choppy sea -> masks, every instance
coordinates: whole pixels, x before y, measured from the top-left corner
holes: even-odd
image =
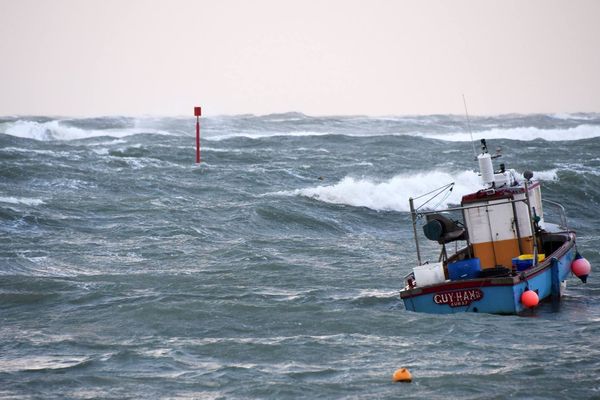
[[[216,116],[202,119],[202,164],[195,165],[195,118],[108,117],[79,119],[25,116],[0,118],[0,398],[5,399],[400,399],[600,399],[600,223],[600,114],[509,115],[471,118],[474,139],[486,138],[491,151],[501,147],[503,163],[519,171],[529,169],[542,181],[544,198],[564,204],[571,227],[578,231],[578,248],[594,268],[586,285],[572,277],[558,311],[545,303],[526,316],[501,316],[478,314],[432,315],[407,312],[399,298],[403,277],[416,263],[407,199],[453,181],[454,193],[438,206],[460,202],[460,195],[480,188],[465,117],[444,115],[372,117],[358,116],[312,117],[297,113],[270,115]],[[409,384],[391,383],[393,371],[407,366],[415,379]]]

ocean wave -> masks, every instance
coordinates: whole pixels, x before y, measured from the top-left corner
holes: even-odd
[[[59,370],[81,366],[89,362],[91,359],[85,356],[64,356],[35,356],[21,357],[14,359],[3,358],[0,362],[0,372],[7,373],[21,371],[34,371],[55,370]]]
[[[172,133],[158,129],[138,128],[84,129],[68,125],[59,120],[54,120],[45,122],[41,122],[26,120],[17,120],[17,121],[0,124],[0,133],[12,136],[43,141],[61,140],[62,141],[76,140],[104,136],[119,138],[143,133],[150,134],[173,135]]]
[[[579,113],[556,113],[554,114],[549,114],[550,117],[555,119],[562,120],[593,120],[599,117],[598,116],[597,114]]]
[[[236,138],[261,139],[266,138],[279,137],[283,136],[288,137],[299,137],[332,135],[333,133],[326,131],[253,131],[246,132],[228,133],[212,136],[205,137],[208,141],[218,141]],[[355,135],[358,136],[365,136],[363,135]]]
[[[44,204],[44,201],[40,199],[33,198],[15,197],[0,197],[0,203],[17,204],[23,204],[33,206]]]
[[[0,150],[1,151],[11,153],[39,154],[44,155],[56,155],[57,153],[53,151],[49,150],[28,149],[24,148],[12,147],[6,147],[1,149]],[[69,154],[65,152],[64,154]]]
[[[536,171],[534,174],[534,178],[543,181],[555,181],[559,179],[558,176],[558,169],[550,169],[552,170]]]
[[[276,137],[287,137],[332,136],[357,137],[369,137],[404,136],[438,140],[452,142],[469,142],[473,139],[505,139],[523,141],[532,141],[538,139],[549,141],[576,141],[600,137],[600,125],[583,124],[570,128],[557,128],[545,129],[534,127],[494,128],[487,130],[473,132],[472,136],[467,132],[429,133],[421,131],[389,132],[371,132],[363,130],[341,132],[325,131],[308,131],[304,130],[294,131],[279,131],[233,132],[214,135],[205,138],[210,141],[218,141],[236,138],[260,139]]]
[[[582,175],[587,175],[600,176],[600,172],[597,167],[593,166],[588,166],[581,163],[560,163],[556,165],[558,165],[562,170],[569,171]]]
[[[283,137],[340,136],[345,137],[395,137],[402,136],[456,142],[469,142],[472,136],[463,128],[464,124],[452,116],[394,117],[363,117],[315,118],[294,114],[284,114],[280,119],[278,115],[252,118],[230,117],[224,120],[228,123],[223,124],[223,118],[207,118],[202,140],[219,141],[236,138],[261,139]],[[13,136],[43,141],[61,140],[66,141],[106,136],[118,139],[137,134],[154,134],[174,136],[192,136],[193,132],[188,119],[157,118],[149,118],[125,121],[106,119],[87,121],[65,119],[45,120],[36,120],[32,118],[0,122],[0,133]],[[506,120],[479,125],[480,129],[473,132],[473,138],[502,139],[529,141],[540,139],[551,141],[572,141],[600,137],[599,116],[585,114],[558,114],[546,116],[556,120],[556,124],[543,128],[537,125],[539,121],[532,117],[509,122],[512,126],[505,129]],[[569,127],[563,127],[567,123]]]
[[[397,211],[404,212],[409,211],[409,198],[430,192],[446,184],[454,182],[454,188],[450,194],[438,204],[434,201],[435,208],[444,208],[454,204],[459,204],[463,195],[474,192],[482,188],[479,174],[472,170],[460,171],[462,172],[451,173],[440,171],[431,171],[419,174],[405,175],[398,175],[384,181],[379,181],[375,179],[346,177],[336,184],[328,186],[320,186],[273,193],[274,195],[295,196],[304,196],[328,203],[364,207],[378,211]],[[540,180],[558,180],[557,169],[550,170],[535,172],[535,177]]]
[[[460,203],[461,193],[466,193],[478,190],[480,186],[480,179],[477,173],[473,171],[464,171],[455,175],[440,171],[432,171],[426,173],[407,175],[397,175],[386,181],[381,181],[365,178],[358,179],[347,176],[337,183],[329,186],[320,186],[275,193],[282,195],[298,195],[316,199],[330,204],[342,204],[360,207],[365,207],[379,211],[409,211],[408,199],[413,196],[433,190],[445,184],[455,182],[455,188],[449,197],[445,200],[444,205]]]
[[[502,129],[500,128],[495,128],[483,131],[473,132],[472,138],[483,139],[506,139],[524,141],[532,141],[538,139],[542,139],[548,141],[573,141],[600,137],[600,126],[596,125],[583,124],[575,127],[563,129],[553,128],[555,129],[542,129],[535,127],[522,127]],[[421,136],[427,138],[453,142],[471,142],[471,134],[467,132],[459,132],[457,133],[431,134],[422,134]]]

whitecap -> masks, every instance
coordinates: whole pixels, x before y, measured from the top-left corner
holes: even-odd
[[[349,205],[359,207],[365,207],[380,211],[388,210],[397,211],[409,211],[408,199],[416,195],[428,192],[451,182],[455,182],[455,187],[448,198],[444,200],[440,206],[446,206],[460,203],[462,194],[474,192],[481,188],[480,178],[475,171],[464,171],[453,174],[441,171],[431,171],[426,173],[414,174],[404,174],[395,176],[390,179],[382,181],[366,178],[356,178],[348,176],[344,178],[339,182],[333,185],[312,187],[290,191],[282,191],[271,194],[276,195],[293,196],[298,195],[316,199],[328,203]]]
[[[36,371],[41,370],[52,370],[70,368],[89,361],[89,358],[84,356],[31,356],[27,357],[21,357],[14,359],[9,359],[5,357],[0,360],[0,372]]]
[[[475,192],[482,188],[481,178],[477,172],[469,170],[452,173],[441,171],[432,171],[416,174],[405,174],[397,175],[387,180],[381,180],[370,178],[356,178],[349,176],[332,185],[322,185],[314,187],[269,193],[266,195],[291,196],[304,196],[328,203],[364,207],[379,211],[409,211],[409,198],[417,196],[434,190],[453,181],[455,185],[452,191],[439,205],[435,201],[431,204],[439,208],[447,207],[453,204],[460,204],[463,195]],[[542,181],[553,181],[558,179],[557,169],[538,171],[534,173],[535,178]]]
[[[549,169],[551,170],[535,171],[534,174],[534,178],[544,181],[554,181],[558,180],[558,174],[557,176],[558,169]]]
[[[600,137],[600,126],[585,124],[571,128],[563,129],[541,129],[536,127],[498,128],[493,128],[485,131],[473,132],[472,136],[467,132],[462,132],[439,134],[422,133],[421,136],[427,138],[453,142],[471,142],[471,137],[479,139],[505,139],[525,141],[532,141],[537,139],[541,139],[549,141],[573,141]]]
[[[79,128],[67,125],[59,120],[54,120],[45,122],[41,122],[26,120],[18,120],[14,122],[4,124],[3,133],[12,136],[37,140],[41,141],[60,140],[64,141],[82,139],[104,136],[119,138],[143,133],[150,134],[173,135],[172,133],[166,131],[154,129],[140,128],[106,129],[91,130]]]
[[[224,134],[223,135],[206,137],[208,140],[215,141],[219,141],[234,138],[241,138],[258,139],[276,137],[282,136],[289,137],[300,137],[317,136],[321,136],[330,135],[332,132],[304,131],[290,131],[286,132],[272,131],[271,132],[265,131],[259,132],[244,132]]]
[[[0,197],[0,203],[17,204],[22,204],[34,206],[44,204],[44,201],[40,199],[35,198],[15,197]]]
[[[557,113],[548,115],[552,118],[560,120],[592,120],[596,118],[593,116],[580,113]]]

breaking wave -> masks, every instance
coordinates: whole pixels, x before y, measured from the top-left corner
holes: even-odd
[[[0,124],[0,132],[12,136],[37,140],[41,141],[60,140],[65,141],[91,138],[95,137],[104,136],[119,138],[144,133],[171,135],[171,133],[162,130],[142,128],[102,129],[84,129],[68,125],[58,120],[54,120],[45,122],[41,122],[26,120],[16,120],[18,121]]]
[[[330,135],[333,133],[325,131],[324,132],[312,131],[267,131],[261,132],[257,131],[255,132],[247,131],[249,132],[230,133],[226,133],[207,137],[208,140],[213,141],[218,141],[236,138],[261,139],[266,138],[279,137],[281,136],[290,137],[323,136]],[[347,135],[350,136],[365,136],[363,135]]]
[[[312,118],[293,115],[276,118],[270,116],[247,118],[205,118],[204,123],[203,139],[211,141],[220,141],[235,138],[262,139],[276,137],[309,137],[324,136],[367,137],[391,137],[404,136],[455,142],[471,142],[471,136],[465,128],[463,123],[450,116],[396,117],[344,117]],[[194,136],[194,130],[189,118],[170,118],[156,119],[148,118],[121,120],[114,121],[109,119],[87,120],[68,119],[40,120],[32,118],[0,122],[0,132],[12,136],[43,141],[61,140],[66,141],[105,136],[120,138],[137,134],[182,135]],[[517,121],[520,126],[511,121],[512,127],[506,127],[506,120],[492,125],[488,122],[475,128],[472,138],[501,139],[528,141],[539,139],[550,141],[573,141],[600,137],[600,118],[595,115],[565,115],[551,116],[561,123],[545,128],[537,126],[539,120],[533,117],[529,120]]]
[[[40,199],[33,198],[15,197],[0,197],[0,203],[15,204],[23,204],[33,206],[44,204],[44,201]]]
[[[530,141],[538,139],[542,139],[548,141],[573,141],[600,137],[600,126],[584,124],[575,127],[562,129],[542,129],[535,127],[522,127],[503,129],[495,128],[485,131],[473,132],[473,137],[489,139],[505,139],[525,141]],[[467,132],[462,132],[458,133],[432,134],[423,134],[422,136],[426,138],[455,142],[467,142],[471,141],[471,135]]]
[[[455,182],[455,187],[451,194],[440,206],[446,206],[452,203],[460,203],[461,193],[478,190],[480,186],[480,180],[478,174],[473,171],[466,171],[453,175],[439,170],[425,173],[413,175],[397,175],[388,180],[380,181],[364,178],[358,179],[351,177],[346,177],[336,184],[329,186],[320,186],[277,193],[283,195],[299,195],[316,199],[328,203],[349,205],[359,207],[365,207],[379,211],[409,211],[408,199],[417,195],[428,192],[451,182]]]
[[[81,366],[90,361],[90,358],[85,356],[45,356],[33,356],[23,357],[16,359],[2,359],[0,362],[0,372],[4,373],[22,371],[33,371],[58,370],[72,368]]]
[[[274,131],[227,133],[215,135],[206,138],[212,141],[217,141],[241,137],[252,139],[260,139],[274,137],[288,137],[321,136],[331,135],[335,136],[362,137],[403,136],[418,137],[453,142],[471,142],[471,134],[467,132],[435,133],[409,132],[370,132],[362,130],[358,130],[341,133],[335,133],[327,131]],[[504,139],[524,141],[532,141],[538,139],[549,141],[575,141],[600,137],[600,126],[585,124],[570,128],[558,129],[543,129],[535,127],[497,128],[483,131],[473,132],[473,138],[498,139]]]
[[[337,183],[329,186],[322,186],[278,192],[273,194],[290,196],[297,195],[304,196],[328,203],[364,207],[378,211],[397,211],[404,212],[409,211],[409,198],[425,194],[452,182],[456,184],[448,196],[432,202],[433,208],[444,208],[454,204],[459,204],[463,195],[474,192],[482,188],[479,174],[471,170],[453,173],[434,171],[418,174],[408,175],[402,174],[383,181],[364,178],[359,179],[347,176]],[[552,170],[535,172],[535,177],[540,180],[558,180],[557,169]]]

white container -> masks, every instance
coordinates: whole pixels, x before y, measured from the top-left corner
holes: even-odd
[[[505,173],[500,173],[494,174],[494,178],[495,188],[499,188],[508,184],[510,176],[508,172],[503,172]]]
[[[415,277],[416,284],[421,287],[436,284],[441,283],[445,281],[444,269],[443,268],[443,263],[434,263],[426,264],[419,266],[413,268],[413,272]]]
[[[491,185],[494,181],[494,172],[492,160],[490,153],[484,153],[477,156],[480,170],[481,178],[484,184]]]

